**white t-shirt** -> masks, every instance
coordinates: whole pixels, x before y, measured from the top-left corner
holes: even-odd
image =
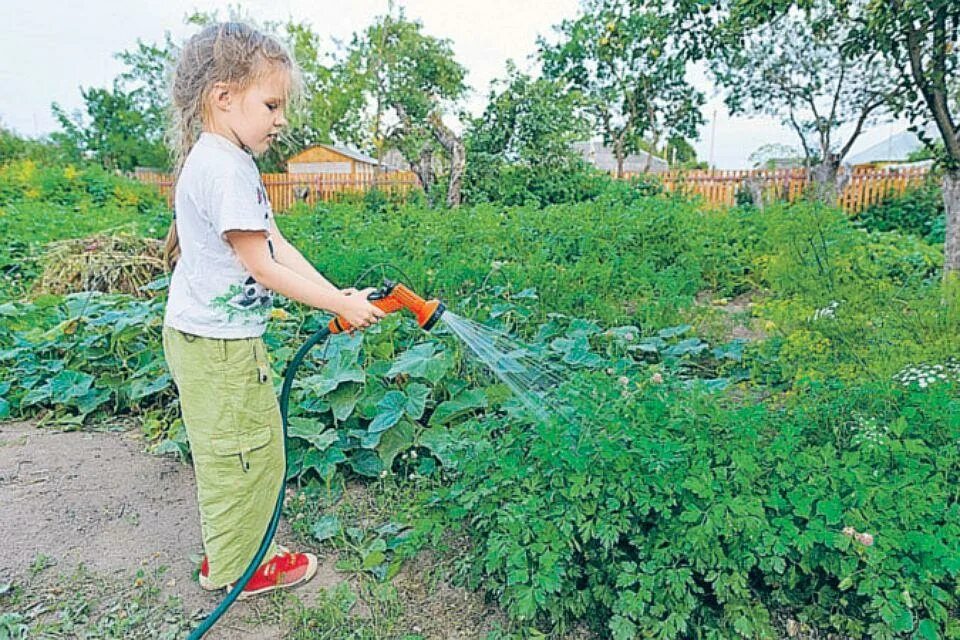
[[[273,248],[269,235],[273,214],[257,168],[251,156],[235,144],[220,135],[204,132],[188,154],[175,189],[175,219],[181,254],[172,275],[164,323],[183,332],[210,338],[245,338],[261,336],[265,330],[268,314],[273,304],[271,292],[258,283],[242,265],[223,234],[232,230],[266,230],[265,240],[273,256]]]

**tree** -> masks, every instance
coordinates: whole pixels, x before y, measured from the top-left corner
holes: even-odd
[[[514,62],[508,60],[506,77],[491,83],[488,103],[481,115],[469,121],[465,135],[465,143],[470,159],[466,172],[467,196],[471,201],[502,200],[520,204],[533,196],[545,203],[576,196],[561,188],[575,181],[585,168],[582,158],[572,144],[590,138],[590,123],[583,114],[584,99],[576,92],[567,92],[560,83],[544,78],[534,79],[518,70]],[[508,181],[503,179],[507,174],[512,178]]]
[[[566,92],[558,82],[544,78],[534,80],[528,75],[519,71],[513,61],[508,60],[506,78],[491,84],[488,103],[481,116],[472,120],[468,128],[467,141],[471,154],[484,154],[505,162],[563,168],[580,158],[571,144],[588,139],[590,134],[590,123],[583,115],[584,100],[578,92]]]
[[[391,12],[378,18],[362,33],[354,34],[350,44],[334,69],[335,84],[345,88],[344,114],[332,127],[337,136],[375,154],[380,160],[388,147],[397,148],[417,174],[429,195],[433,180],[434,155],[442,153],[448,161],[447,205],[456,206],[461,202],[460,187],[466,160],[464,142],[442,119],[466,93],[465,77],[466,69],[454,60],[451,41],[424,35],[422,22],[407,20],[402,9],[395,15]]]
[[[732,114],[762,114],[780,117],[798,136],[807,166],[811,167],[816,198],[826,202],[835,202],[840,186],[838,179],[840,165],[865,127],[890,112],[886,109],[895,97],[895,84],[876,51],[853,53],[844,46],[856,24],[847,12],[835,6],[831,0],[814,0],[805,4],[805,10],[792,9],[752,28],[736,27],[736,36],[717,49],[711,65],[718,83],[726,88],[726,103]],[[853,125],[852,133],[840,140],[839,130],[848,125]]]
[[[659,148],[661,140],[677,136],[695,137],[703,118],[700,109],[704,102],[704,95],[690,86],[685,79],[686,60],[671,29],[672,23],[659,13],[643,9],[643,3],[627,0],[585,0],[579,18],[565,21],[556,28],[561,37],[559,44],[550,44],[541,38],[540,49],[545,76],[562,82],[567,90],[578,90],[589,101],[586,111],[592,117],[594,129],[613,150],[617,161],[617,176],[623,177],[623,161],[627,154],[641,150],[644,139],[653,148]]]
[[[877,52],[893,64],[902,100],[897,111],[912,121],[914,130],[929,149],[943,169],[942,187],[946,217],[946,230],[944,276],[949,280],[960,278],[960,109],[958,73],[960,69],[960,4],[954,0],[887,0],[883,2],[853,2],[851,11],[855,11],[860,28],[851,34],[849,45],[852,52]],[[924,135],[925,128],[932,123],[939,135],[933,138]]]
[[[63,131],[50,135],[54,141],[68,147],[76,149],[78,156],[88,157],[98,162],[106,169],[130,171],[138,166],[169,167],[169,155],[163,141],[164,128],[162,120],[158,121],[153,113],[143,110],[143,97],[140,89],[127,90],[120,78],[114,80],[112,89],[98,88],[80,89],[85,106],[85,113],[77,110],[70,115],[55,102],[51,108]]]

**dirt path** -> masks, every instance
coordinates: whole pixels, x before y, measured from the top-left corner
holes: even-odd
[[[62,432],[25,423],[0,423],[0,538],[5,552],[0,555],[0,584],[26,581],[40,558],[57,564],[46,571],[68,576],[79,564],[99,575],[133,581],[138,569],[168,568],[163,575],[163,593],[180,597],[187,615],[203,615],[218,604],[222,595],[203,592],[192,578],[195,568],[192,558],[202,553],[192,468],[171,459],[145,455],[136,433]],[[249,621],[258,617],[256,600],[235,604],[223,620],[206,638],[216,639],[281,638],[278,628]],[[335,555],[322,558],[317,577],[294,592],[306,603],[319,591],[337,584],[346,577],[334,571]],[[288,527],[282,522],[277,540],[291,540]]]

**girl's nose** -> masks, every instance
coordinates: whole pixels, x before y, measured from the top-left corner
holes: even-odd
[[[288,126],[288,122],[286,118],[285,113],[281,112],[280,112],[279,116],[276,122],[277,126],[284,127]]]

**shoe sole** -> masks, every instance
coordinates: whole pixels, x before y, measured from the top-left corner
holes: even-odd
[[[237,600],[243,600],[279,589],[283,589],[293,587],[308,581],[315,575],[318,567],[318,562],[315,557],[311,554],[307,569],[303,576],[295,581],[287,583],[272,585],[253,591],[244,590],[237,596]],[[231,585],[227,587],[228,595],[232,590],[233,586]]]
[[[224,587],[218,587],[214,585],[210,581],[205,575],[199,574],[199,584],[202,589],[206,591],[217,591]]]

